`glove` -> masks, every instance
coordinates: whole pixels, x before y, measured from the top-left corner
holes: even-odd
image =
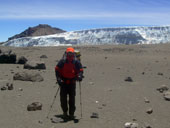
[[[82,81],[83,77],[83,74],[81,73],[80,72],[77,78],[78,81]]]
[[[57,82],[59,85],[60,87],[63,83],[63,80],[59,77],[57,77]]]
[[[82,76],[78,76],[77,79],[78,81],[82,81]]]

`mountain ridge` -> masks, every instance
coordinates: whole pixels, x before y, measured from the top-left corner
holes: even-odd
[[[165,43],[170,42],[170,26],[158,26],[148,27],[135,26],[131,27],[124,27],[104,28],[91,29],[75,31],[67,32],[45,36],[37,37],[31,37],[21,38],[13,40],[11,40],[5,43],[5,46],[28,47],[26,46],[50,46],[71,45],[90,45],[111,44],[152,44]]]

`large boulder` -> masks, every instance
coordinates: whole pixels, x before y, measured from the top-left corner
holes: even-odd
[[[25,65],[24,63],[24,69],[46,69],[45,63],[40,61],[27,61]]]
[[[38,73],[31,72],[27,73],[29,72],[22,72],[14,74],[13,79],[15,80],[28,81],[36,82],[40,82],[44,80],[42,76]]]
[[[12,64],[16,63],[16,54],[11,51],[13,50],[1,51],[0,49],[0,63],[14,63]]]
[[[26,58],[23,56],[22,56],[18,58],[17,63],[20,64],[24,64],[28,61],[27,58]]]

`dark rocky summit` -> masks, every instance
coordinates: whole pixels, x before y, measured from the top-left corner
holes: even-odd
[[[14,39],[25,37],[30,37],[39,36],[48,35],[60,33],[66,32],[63,30],[58,28],[54,28],[46,24],[39,24],[39,25],[34,27],[30,27],[24,31],[19,34],[13,36],[8,38],[8,41]]]

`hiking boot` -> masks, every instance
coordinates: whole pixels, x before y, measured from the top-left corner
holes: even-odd
[[[73,120],[74,118],[75,120],[75,116],[73,115],[69,115],[69,119]]]
[[[63,118],[68,118],[68,116],[67,112],[64,112],[63,114]]]

